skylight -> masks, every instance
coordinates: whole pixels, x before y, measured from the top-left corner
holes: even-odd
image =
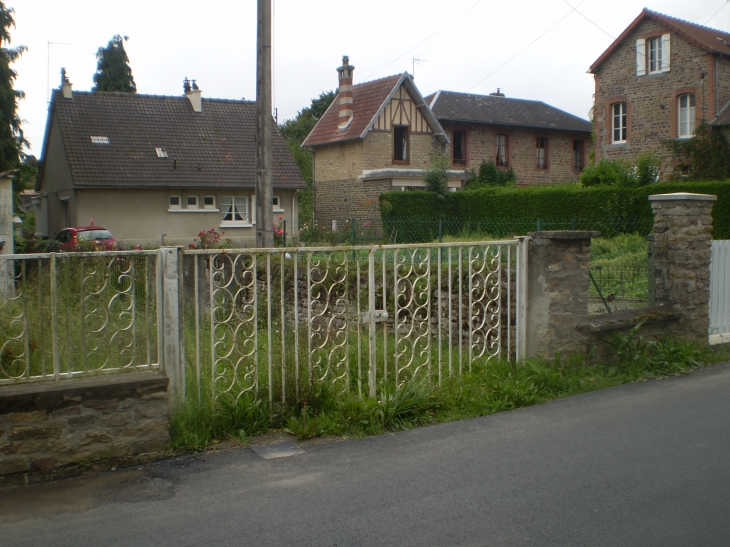
[[[90,137],[92,144],[110,144],[109,138],[106,136],[92,136],[94,135],[90,136]]]
[[[165,148],[155,148],[157,155],[158,158],[166,158],[169,156],[168,155]]]

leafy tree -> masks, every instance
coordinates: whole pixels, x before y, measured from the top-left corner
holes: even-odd
[[[304,179],[310,188],[300,193],[299,198],[299,214],[300,222],[308,222],[312,217],[312,155],[309,151],[302,149],[301,145],[337,95],[334,91],[320,93],[318,98],[312,99],[310,106],[302,109],[295,118],[288,120],[279,125],[279,130],[287,143]]]
[[[110,92],[115,91],[136,93],[136,87],[129,64],[129,60],[123,45],[128,39],[128,37],[119,35],[115,35],[108,43],[107,47],[100,47],[96,54],[98,60],[97,67],[97,71],[94,75],[93,80],[95,84],[93,91],[101,91]]]
[[[674,153],[675,163],[674,178],[688,178],[692,180],[726,180],[730,175],[730,144],[725,134],[721,128],[710,126],[703,122],[696,129],[693,138],[668,141],[666,143]]]
[[[18,167],[23,155],[23,147],[29,145],[28,141],[24,138],[20,119],[17,112],[18,101],[25,97],[24,93],[13,88],[17,73],[10,67],[27,49],[24,45],[13,49],[5,47],[11,43],[9,28],[16,26],[13,17],[14,9],[6,7],[4,3],[0,0],[0,121],[0,171],[6,171]]]
[[[424,178],[428,190],[444,196],[448,189],[448,177],[449,159],[447,155],[441,153],[433,152],[431,164],[425,173]]]

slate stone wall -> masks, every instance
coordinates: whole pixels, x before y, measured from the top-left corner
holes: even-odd
[[[96,462],[104,461],[109,465],[153,459],[167,452],[169,445],[169,405],[167,392],[168,378],[153,371],[68,380],[57,383],[47,382],[0,387],[0,484],[74,473]]]

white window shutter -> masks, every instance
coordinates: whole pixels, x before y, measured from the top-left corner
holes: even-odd
[[[641,76],[646,74],[646,54],[645,39],[637,39],[636,42],[636,70],[637,76]]]
[[[671,59],[670,50],[670,34],[663,34],[662,37],[662,72],[666,72],[670,71],[670,57]]]
[[[251,213],[250,214],[251,224],[256,224],[256,212],[257,208],[256,199],[256,194],[251,195],[250,208]]]

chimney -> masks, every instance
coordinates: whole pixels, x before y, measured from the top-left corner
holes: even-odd
[[[72,93],[72,85],[67,75],[65,68],[61,68],[61,74],[62,78],[61,85],[62,94],[65,99],[72,99],[73,94]]]
[[[500,97],[505,97],[505,94],[500,91],[500,88],[497,88],[497,91],[495,92],[490,93],[489,96]]]
[[[188,80],[187,77],[184,80],[184,89],[185,95],[190,101],[194,111],[200,113],[202,110],[202,93],[197,84],[196,85],[196,80]]]
[[[339,118],[338,129],[343,130],[347,128],[353,117],[353,88],[352,84],[353,80],[353,72],[355,67],[349,64],[349,57],[345,55],[342,59],[342,66],[337,69],[339,76]]]

